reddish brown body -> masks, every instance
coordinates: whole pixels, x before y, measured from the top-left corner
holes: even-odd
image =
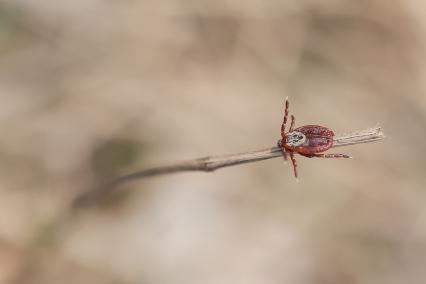
[[[305,142],[302,145],[293,147],[293,146],[286,145],[286,143],[282,144],[287,150],[296,152],[307,155],[316,153],[320,153],[325,151],[331,148],[333,144],[333,140],[334,132],[326,127],[315,125],[308,125],[297,128],[293,130],[304,134],[306,138]]]
[[[281,137],[283,138],[278,141],[278,147],[280,147],[282,151],[284,159],[287,160],[287,153],[289,154],[292,161],[295,177],[298,178],[297,167],[297,163],[294,157],[295,152],[306,157],[313,158],[311,157],[326,158],[350,158],[350,156],[343,154],[320,154],[333,146],[333,142],[334,132],[330,129],[322,126],[314,125],[307,125],[294,129],[295,121],[295,117],[291,114],[291,123],[289,131],[285,133],[285,128],[288,116],[289,105],[288,98],[286,98],[284,121],[281,126]]]

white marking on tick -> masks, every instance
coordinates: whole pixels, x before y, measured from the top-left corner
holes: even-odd
[[[306,136],[302,133],[298,131],[293,131],[286,134],[287,139],[286,140],[286,144],[292,147],[296,147],[302,145],[306,140]]]

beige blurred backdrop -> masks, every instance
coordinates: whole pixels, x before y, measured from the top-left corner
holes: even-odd
[[[426,243],[426,52],[426,3],[420,0],[397,1],[363,0],[274,0],[270,1],[216,0],[195,1],[187,0],[0,0],[0,284],[61,283],[245,283],[339,284],[374,283],[425,283]],[[297,125],[314,124],[328,126],[338,133],[382,125],[387,137],[383,142],[332,149],[355,157],[351,160],[298,159],[300,182],[295,182],[291,167],[276,159],[223,169],[213,173],[187,173],[137,181],[123,186],[110,198],[95,207],[76,211],[63,219],[73,198],[111,177],[162,164],[205,156],[256,150],[275,145],[278,139],[285,96],[290,98]]]

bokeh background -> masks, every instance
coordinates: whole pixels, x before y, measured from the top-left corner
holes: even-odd
[[[426,95],[426,2],[419,0],[297,0],[248,1],[132,0],[0,0],[0,283],[64,283],[245,283],[339,284],[374,283],[424,283],[426,276]],[[188,173],[138,181],[122,186],[107,199],[92,207],[70,211],[71,200],[111,177],[150,167],[198,157],[255,150],[275,145],[278,138],[285,96],[290,98],[297,125],[318,124],[330,127],[336,132],[344,132],[382,125],[387,137],[383,142],[333,149],[354,156],[353,160],[298,159],[301,182],[295,183],[291,167],[276,159],[223,169],[213,173]]]

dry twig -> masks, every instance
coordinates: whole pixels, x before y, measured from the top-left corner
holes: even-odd
[[[98,188],[80,196],[76,201],[76,205],[85,204],[93,199],[105,194],[121,184],[138,179],[187,171],[199,171],[210,172],[225,167],[254,162],[283,156],[281,150],[278,146],[261,150],[220,156],[210,156],[159,167],[143,170],[119,177]],[[384,135],[380,127],[375,127],[369,129],[345,134],[341,134],[334,136],[333,143],[333,147],[339,147],[372,142],[383,139]]]

